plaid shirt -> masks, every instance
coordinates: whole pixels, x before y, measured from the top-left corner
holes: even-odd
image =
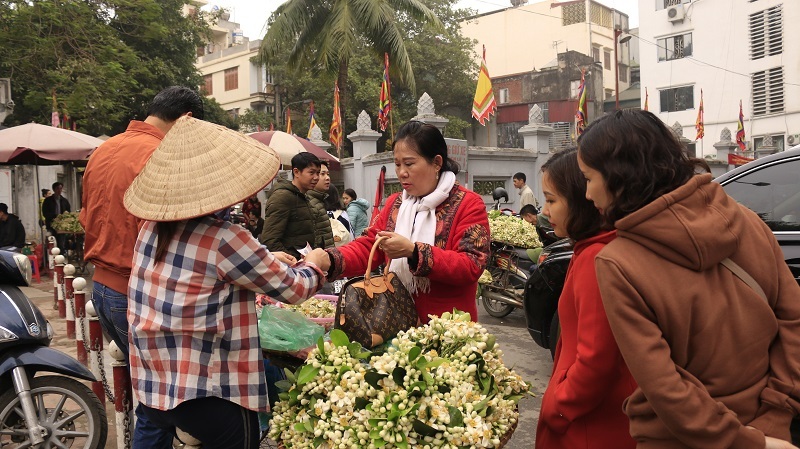
[[[153,260],[157,243],[156,222],[146,222],[139,234],[134,253],[133,267],[129,284],[130,364],[133,388],[140,402],[152,408],[170,411],[186,400],[207,397],[220,397],[255,411],[268,411],[266,389],[255,307],[255,293],[259,292],[282,301],[294,303],[310,296],[318,289],[324,276],[317,266],[301,264],[292,268],[278,261],[243,228],[208,216],[180,223],[162,261],[156,265]]]

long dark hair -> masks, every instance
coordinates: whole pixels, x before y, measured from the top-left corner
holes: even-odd
[[[392,144],[392,151],[398,142],[407,139],[413,144],[419,154],[424,157],[427,161],[432,163],[434,159],[437,155],[442,157],[442,171],[449,171],[458,174],[460,168],[457,163],[448,158],[447,153],[447,144],[441,132],[435,126],[418,121],[409,121],[402,125],[399,129]]]
[[[335,185],[331,184],[328,189],[326,198],[324,202],[326,210],[329,211],[344,210],[344,207],[338,189]]]
[[[168,221],[166,222],[156,222],[156,228],[157,240],[156,249],[154,257],[154,263],[157,264],[163,261],[167,249],[177,229],[179,222],[175,221]]]
[[[553,155],[542,167],[541,171],[547,175],[550,182],[560,196],[566,200],[568,206],[565,227],[568,236],[574,240],[582,240],[593,236],[601,230],[611,226],[605,226],[603,217],[593,203],[586,198],[586,181],[580,171],[577,161],[577,148],[571,147]]]
[[[611,203],[604,211],[609,222],[613,223],[648,204],[659,197],[672,191],[689,181],[695,174],[699,160],[688,156],[675,134],[658,117],[647,111],[625,109],[609,114],[592,122],[578,139],[579,156],[584,163],[601,174],[612,197]]]

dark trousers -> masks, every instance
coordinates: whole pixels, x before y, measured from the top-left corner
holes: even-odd
[[[182,403],[172,410],[164,411],[142,406],[144,412],[152,424],[163,429],[173,431],[177,427],[200,441],[203,449],[257,449],[259,445],[260,429],[257,413],[246,409],[232,402],[216,397],[203,398],[190,400]]]

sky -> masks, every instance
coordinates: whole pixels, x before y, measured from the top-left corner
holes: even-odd
[[[231,21],[240,23],[242,27],[244,36],[254,40],[263,37],[264,26],[268,17],[284,0],[209,0],[209,7],[215,5],[224,8],[228,8],[231,12]],[[457,6],[475,9],[480,13],[488,12],[512,6],[509,0],[460,0]],[[599,0],[600,3],[628,14],[630,21],[630,27],[638,26],[638,0]],[[530,3],[538,3],[538,0],[531,0]],[[555,2],[558,0],[543,0]]]

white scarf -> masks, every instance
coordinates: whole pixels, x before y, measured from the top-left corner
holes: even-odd
[[[423,197],[410,196],[407,191],[403,191],[401,203],[396,222],[395,232],[407,238],[415,243],[419,242],[433,245],[435,241],[436,225],[436,208],[448,198],[456,180],[455,174],[449,171],[441,173],[437,186],[434,191]],[[390,266],[390,271],[395,272],[401,281],[413,295],[418,291],[427,292],[429,288],[429,279],[412,276],[407,258],[393,259]]]

